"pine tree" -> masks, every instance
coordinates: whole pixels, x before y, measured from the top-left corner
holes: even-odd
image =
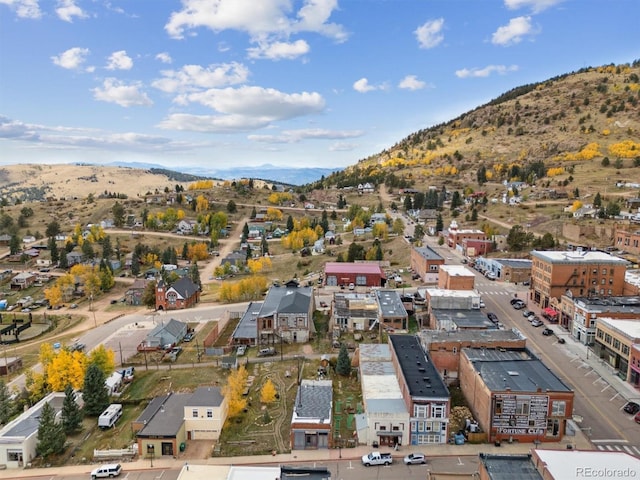
[[[198,263],[194,261],[189,270],[189,278],[197,285],[201,288],[202,288],[199,269],[197,264]]]
[[[286,226],[288,231],[291,232],[293,231],[294,227],[294,221],[292,216],[290,214],[287,219],[287,222]]]
[[[348,376],[351,371],[351,363],[348,354],[347,349],[345,344],[342,344],[340,350],[337,361],[336,368],[336,373],[343,376]]]
[[[443,219],[441,214],[439,214],[437,215],[436,224],[436,228],[435,226],[436,232],[440,232],[443,231],[444,227],[443,223]]]
[[[84,382],[83,391],[83,399],[85,403],[84,407],[85,413],[91,416],[99,416],[106,408],[109,404],[109,395],[105,383],[105,375],[97,364],[91,363],[87,369]]]
[[[63,429],[66,434],[70,434],[80,430],[83,416],[82,417],[82,412],[76,401],[76,394],[72,386],[68,384],[65,389],[65,396],[62,408],[62,423]]]
[[[63,452],[66,438],[62,424],[55,422],[55,411],[49,403],[45,403],[41,410],[37,436],[38,440],[36,448],[36,452],[46,460],[50,455],[54,455]]]
[[[0,380],[0,424],[4,425],[7,424],[11,416],[13,408],[12,407],[12,403],[10,399],[9,389],[3,380]]]

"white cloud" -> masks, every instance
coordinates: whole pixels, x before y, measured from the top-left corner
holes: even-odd
[[[199,0],[183,0],[181,10],[172,13],[164,29],[172,38],[183,38],[185,31],[205,27],[215,32],[229,29],[247,32],[253,40],[263,40],[271,36],[285,38],[293,33],[308,32],[315,32],[342,42],[347,36],[342,26],[327,22],[331,14],[337,7],[337,0],[306,0],[298,12],[292,12],[291,2],[287,0],[225,0],[216,0],[213,4]]]
[[[509,45],[519,43],[524,35],[531,35],[535,33],[531,24],[531,17],[527,16],[522,16],[520,17],[512,18],[506,26],[499,27],[496,32],[493,33],[492,38],[492,43],[498,45]]]
[[[533,13],[538,13],[549,8],[558,4],[565,0],[504,0],[505,6],[509,9],[513,10],[527,7],[531,8]]]
[[[504,65],[490,65],[480,69],[477,68],[457,70],[455,73],[457,77],[462,78],[482,78],[490,76],[493,72],[501,75],[519,70],[517,65],[506,66]]]
[[[4,4],[16,12],[16,15],[21,18],[39,19],[42,15],[39,5],[38,0],[0,0],[0,4]]]
[[[273,60],[286,59],[293,59],[306,54],[311,50],[307,42],[303,40],[298,40],[292,43],[282,42],[274,42],[269,44],[261,43],[256,47],[247,49],[249,58],[256,59],[269,59]]]
[[[369,84],[368,78],[362,78],[353,83],[353,89],[360,93],[366,93],[370,91],[379,90],[385,90],[388,88],[386,84],[373,85]]]
[[[166,70],[161,72],[162,78],[152,82],[152,86],[164,92],[171,93],[190,91],[213,88],[217,88],[245,83],[249,75],[249,71],[246,66],[239,63],[234,62],[226,64],[212,65],[205,68],[198,65],[185,65],[179,70]]]
[[[79,69],[85,61],[87,55],[91,52],[86,48],[76,47],[69,49],[57,56],[50,57],[54,64],[63,68],[72,70]]]
[[[81,18],[86,18],[87,16],[85,12],[81,8],[75,4],[75,0],[58,0],[58,6],[56,9],[56,13],[60,19],[67,22],[72,23],[74,17]]]
[[[311,139],[319,139],[324,140],[352,138],[361,136],[365,133],[359,130],[353,131],[335,131],[323,129],[301,129],[297,130],[287,130],[278,135],[248,135],[249,140],[261,143],[297,143],[304,140]]]
[[[444,40],[444,36],[441,32],[444,25],[444,19],[442,18],[433,20],[429,20],[421,26],[416,29],[414,33],[416,35],[420,48],[425,49],[429,49],[437,46]]]
[[[94,94],[94,99],[110,103],[114,103],[123,107],[140,106],[151,106],[153,103],[141,89],[142,85],[140,83],[126,84],[114,78],[108,78],[104,80],[102,88],[96,88],[92,90]]]
[[[320,94],[313,92],[306,92],[291,94],[284,93],[276,90],[257,87],[244,86],[239,88],[212,89],[202,92],[187,94],[180,97],[180,101],[184,104],[191,103],[198,103],[214,110],[219,115],[205,115],[173,114],[159,124],[160,128],[170,129],[215,132],[222,132],[251,130],[268,126],[273,122],[319,113],[325,108],[325,102]]]
[[[172,63],[172,59],[170,55],[166,52],[162,52],[158,54],[157,54],[155,58],[163,63],[167,64],[171,64]]]
[[[413,90],[413,91],[422,89],[426,87],[426,82],[420,80],[414,75],[407,75],[399,83],[398,87],[402,89]]]
[[[350,151],[354,151],[359,146],[356,144],[344,142],[337,142],[330,146],[329,150],[333,152]]]
[[[125,50],[120,50],[122,51],[113,52],[108,59],[108,63],[106,67],[107,70],[130,70],[133,66],[133,61],[127,54]]]

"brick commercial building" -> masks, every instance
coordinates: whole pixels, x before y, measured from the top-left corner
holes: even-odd
[[[469,269],[464,266],[458,265],[441,265],[438,282],[438,287],[443,289],[456,290],[473,290],[475,285],[475,274]]]
[[[631,356],[631,352],[634,345],[640,344],[640,320],[630,319],[597,318],[596,327],[595,343],[593,348],[597,356],[615,369],[620,377],[633,384],[638,384],[637,374],[633,375],[633,381],[631,381],[631,375],[634,371],[629,368]],[[637,369],[639,367],[636,363],[633,368]]]
[[[427,246],[428,247],[413,247],[411,251],[410,265],[415,275],[419,275],[420,279],[427,284],[437,284],[439,273],[439,267],[445,264],[444,258],[431,248]]]
[[[596,251],[539,251],[533,250],[531,254],[532,260],[532,268],[530,292],[530,298],[535,303],[543,308],[549,307],[553,298],[557,300],[569,290],[574,297],[580,297],[593,295],[610,296],[621,296],[624,290],[627,261],[604,252]]]
[[[325,286],[347,286],[352,283],[356,286],[377,287],[385,286],[386,282],[386,277],[380,265],[376,262],[360,262],[356,263],[336,262],[328,262],[325,264],[324,277]]]
[[[490,442],[510,441],[527,442],[559,442],[566,432],[566,420],[572,418],[574,392],[566,385],[537,358],[527,350],[492,350],[481,348],[463,348],[460,358],[460,386],[472,412]]]

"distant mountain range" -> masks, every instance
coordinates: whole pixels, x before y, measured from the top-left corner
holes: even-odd
[[[254,167],[238,167],[231,169],[216,169],[205,167],[185,167],[181,168],[174,166],[171,170],[191,175],[202,177],[229,180],[244,178],[251,178],[271,181],[291,185],[304,185],[318,180],[323,176],[327,176],[343,169],[339,168],[332,169],[326,168],[300,168],[280,167],[269,164],[265,164]],[[168,170],[164,166],[156,164],[137,162],[112,162],[105,166],[113,166],[146,169],[157,169]]]

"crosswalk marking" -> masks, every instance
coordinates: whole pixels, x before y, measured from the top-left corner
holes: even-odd
[[[599,444],[595,446],[599,451],[622,452],[627,453],[633,456],[640,457],[640,446],[634,446],[614,444]]]

